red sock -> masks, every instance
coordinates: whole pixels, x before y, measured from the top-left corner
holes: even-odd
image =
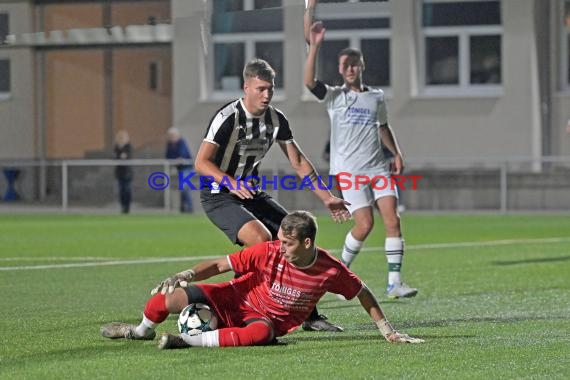
[[[159,293],[149,299],[145,307],[144,312],[145,317],[153,322],[158,323],[162,322],[168,317],[169,313],[166,307],[166,296],[160,293]]]
[[[274,336],[272,328],[265,323],[266,322],[255,322],[241,328],[223,328],[219,330],[219,347],[245,346],[260,345],[269,343],[273,338]]]

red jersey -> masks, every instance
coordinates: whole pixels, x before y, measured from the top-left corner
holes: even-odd
[[[341,294],[347,299],[351,299],[358,295],[363,286],[360,279],[336,258],[326,251],[320,248],[316,250],[317,254],[313,263],[306,267],[301,268],[287,262],[280,252],[280,240],[258,244],[229,255],[228,260],[233,270],[245,275],[231,282],[236,291],[241,294],[243,300],[255,311],[266,316],[273,321],[277,336],[283,335],[295,329],[306,319],[321,297],[327,292]]]

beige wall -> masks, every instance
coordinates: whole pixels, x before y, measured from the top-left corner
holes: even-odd
[[[51,159],[60,158],[83,157],[86,151],[103,149],[105,145],[104,122],[104,87],[103,52],[98,50],[78,50],[76,51],[54,51],[46,53],[45,62],[46,75],[44,96],[47,157]]]
[[[171,95],[172,91],[170,47],[148,48],[116,48],[112,50],[112,78],[108,78],[112,90],[110,96],[107,95],[103,49],[64,50],[47,52],[45,56],[46,77],[45,82],[45,122],[47,153],[48,158],[84,157],[87,152],[108,150],[112,148],[106,134],[106,112],[112,115],[112,136],[120,129],[126,129],[129,133],[134,147],[159,151],[163,150],[165,130],[172,125]],[[151,90],[149,84],[150,63],[156,62],[159,68],[158,89]]]
[[[148,148],[160,151],[164,149],[166,131],[172,124],[172,90],[171,47],[162,48],[136,48],[114,49],[113,54],[113,121],[114,132],[121,129],[127,130],[131,138],[131,142],[135,148]],[[159,69],[159,86],[157,90],[150,90],[149,85],[149,67],[152,62],[157,62]]]
[[[166,2],[154,2],[147,1],[139,3],[111,3],[111,25],[125,26],[131,24],[139,25],[148,23],[150,16],[154,17],[157,23],[170,23],[170,5]]]
[[[51,4],[43,7],[44,21],[44,30],[46,31],[79,28],[93,28],[103,26],[103,9],[102,5],[96,4]]]
[[[103,55],[101,51],[87,50],[62,50],[45,52],[45,82],[42,96],[44,107],[43,127],[45,132],[45,151],[47,159],[68,158],[82,158],[86,150],[95,150],[104,148],[104,84]],[[99,27],[103,26],[103,7],[97,4],[51,4],[39,8],[43,17],[42,22],[44,31]]]
[[[111,136],[121,129],[129,130],[134,148],[153,148],[162,150],[164,131],[171,126],[171,47],[129,47],[125,48],[110,48],[112,78],[105,78],[104,48],[77,50],[50,51],[46,55],[45,121],[47,153],[48,158],[75,157],[84,157],[88,151],[108,150],[112,148]],[[96,4],[59,4],[45,6],[43,10],[45,30],[98,27],[104,25],[103,6]],[[112,4],[111,16],[113,25],[146,24],[150,15],[160,21],[169,20],[170,11],[168,4],[156,2],[144,2],[139,4],[133,3]],[[157,63],[159,68],[159,87],[156,91],[149,88],[149,74],[151,61]],[[111,125],[107,125],[106,113],[112,115]],[[112,91],[107,93],[106,84]],[[76,138],[75,142],[71,144],[71,138]]]
[[[5,48],[0,50],[0,58],[8,58],[11,62],[11,98],[4,100],[0,100],[0,159],[16,158],[21,159],[35,158],[36,141],[34,125],[35,121],[34,96],[34,72],[33,55],[31,49],[17,49]],[[9,13],[10,33],[15,34],[23,33],[30,30],[32,18],[31,8],[27,2],[1,2],[0,11]]]

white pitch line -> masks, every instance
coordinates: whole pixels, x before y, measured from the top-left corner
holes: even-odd
[[[175,257],[155,258],[131,260],[106,261],[100,262],[73,263],[65,264],[36,265],[28,266],[0,267],[0,271],[30,270],[51,269],[76,268],[88,267],[107,266],[142,264],[164,263],[171,262],[192,261],[218,258],[221,256],[194,256],[192,257]]]
[[[204,260],[218,258],[222,256],[193,256],[191,257],[174,257],[150,258],[127,260],[121,260],[58,264],[21,266],[0,267],[0,271],[33,270],[75,268],[105,266],[148,264],[174,262]],[[483,247],[524,244],[552,244],[570,242],[570,237],[557,237],[553,238],[531,239],[513,239],[489,241],[424,244],[412,245],[406,246],[406,250],[420,250],[441,249],[460,248]],[[360,251],[379,251],[385,249],[382,247],[365,247]],[[29,260],[36,259],[40,261],[50,259],[43,257],[32,258],[30,257],[24,257],[19,260]],[[337,249],[329,250],[333,254],[341,251]],[[89,258],[89,260],[101,260],[101,258]],[[75,258],[67,258],[72,262]],[[7,258],[15,261],[16,258]]]
[[[552,244],[570,242],[570,237],[557,237],[553,238],[529,239],[511,239],[490,241],[470,242],[440,243],[427,244],[409,245],[405,245],[405,250],[420,250],[441,249],[458,248],[481,247],[524,244]],[[384,247],[365,247],[360,251],[376,251],[380,249],[384,249]],[[328,250],[331,252],[337,253],[341,251],[337,249],[338,250]]]
[[[42,256],[37,256],[33,257],[27,256],[22,257],[10,257],[0,258],[0,262],[5,261],[66,261],[103,261],[116,260],[120,260],[120,258],[114,257],[83,257],[79,256],[69,257]]]

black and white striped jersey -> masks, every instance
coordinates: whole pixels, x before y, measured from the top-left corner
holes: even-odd
[[[241,99],[238,99],[221,107],[212,118],[207,130],[204,141],[218,145],[214,162],[223,172],[235,178],[243,178],[247,176],[258,176],[258,166],[275,140],[289,143],[293,141],[293,137],[288,121],[282,112],[271,106],[260,116],[254,116],[246,110]]]

